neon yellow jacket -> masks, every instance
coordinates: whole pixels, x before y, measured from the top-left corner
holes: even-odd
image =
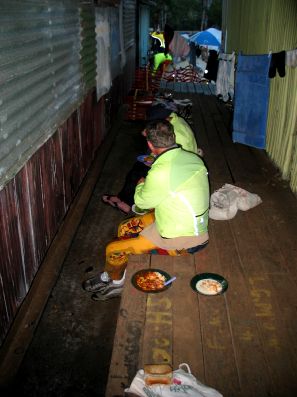
[[[150,33],[151,37],[153,37],[153,38],[158,40],[160,44],[160,48],[161,47],[165,48],[165,41],[164,34],[162,32],[158,32],[154,31],[155,32]]]
[[[176,143],[177,143],[182,146],[183,149],[197,154],[198,150],[196,140],[193,132],[191,128],[185,120],[181,117],[180,117],[175,113],[171,113],[169,117],[170,117],[170,122],[174,128],[174,130],[176,138]]]
[[[137,184],[134,199],[136,205],[140,208],[154,208],[157,229],[162,237],[171,238],[185,236],[197,236],[208,231],[209,185],[207,171],[205,166],[200,157],[193,153],[185,151],[179,147],[175,147],[165,152],[158,156],[152,165],[144,183]]]
[[[166,61],[168,61],[172,62],[172,56],[170,54],[158,53],[154,55],[154,63],[153,70],[155,73],[160,66],[160,65]]]

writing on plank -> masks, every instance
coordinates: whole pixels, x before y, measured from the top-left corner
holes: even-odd
[[[255,307],[255,311],[256,317],[261,318],[261,326],[265,333],[265,339],[269,347],[279,351],[280,347],[276,333],[276,321],[271,300],[271,291],[268,289],[263,287],[267,282],[267,278],[263,276],[255,276],[249,278],[249,283],[251,287],[250,294]]]
[[[218,350],[225,350],[224,341],[224,336],[225,332],[221,322],[220,312],[218,309],[214,309],[210,315],[210,319],[208,323],[213,327],[214,327],[214,332],[213,332],[206,337],[206,342],[207,346],[211,349]]]
[[[172,362],[171,349],[171,341],[166,335],[172,335],[170,331],[172,327],[172,314],[171,312],[172,304],[171,300],[167,297],[163,297],[161,298],[154,295],[148,296],[147,307],[147,315],[146,322],[149,330],[150,340],[150,358],[152,363],[156,363],[165,362],[170,363]]]

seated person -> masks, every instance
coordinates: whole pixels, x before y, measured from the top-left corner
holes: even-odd
[[[205,247],[208,241],[209,182],[207,170],[203,161],[197,154],[184,150],[176,144],[173,127],[167,120],[153,122],[146,127],[146,138],[149,149],[156,157],[146,177],[140,179],[136,187],[135,198],[135,204],[141,208],[154,209],[144,215],[134,217],[124,221],[119,226],[117,239],[109,243],[106,248],[106,261],[104,271],[98,275],[84,282],[82,287],[89,292],[93,292],[92,299],[101,301],[120,295],[124,286],[125,272],[129,255],[134,254],[155,253],[162,252],[172,256],[183,255],[196,252]]]
[[[171,55],[169,54],[162,53],[158,53],[154,55],[153,60],[153,76],[157,70],[166,62],[166,64],[168,63],[172,63],[173,60]]]
[[[194,134],[190,126],[184,119],[162,105],[158,104],[150,108],[147,113],[147,120],[150,121],[165,119],[169,121],[172,126],[173,126],[177,144],[181,145],[183,149],[197,154],[202,155],[202,151],[198,148]],[[104,203],[116,208],[127,214],[129,213],[134,202],[134,196],[136,184],[141,177],[145,177],[150,168],[150,167],[138,161],[137,161],[127,175],[123,186],[120,192],[116,195],[111,195],[107,194],[102,196],[102,200]]]

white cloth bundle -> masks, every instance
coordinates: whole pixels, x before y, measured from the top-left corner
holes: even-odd
[[[152,397],[150,396],[159,397],[224,397],[218,391],[199,382],[192,374],[188,364],[183,363],[179,365],[179,369],[173,371],[173,384],[169,385],[162,384],[158,384],[147,386],[144,379],[144,370],[142,369],[138,371],[129,388],[125,390],[125,393],[131,393],[140,397]]]
[[[236,214],[238,210],[247,211],[247,210],[256,206],[262,202],[261,198],[256,194],[250,193],[243,189],[233,185],[229,184],[224,184],[221,188],[216,191],[211,195],[209,217],[215,220],[225,220],[232,219]]]

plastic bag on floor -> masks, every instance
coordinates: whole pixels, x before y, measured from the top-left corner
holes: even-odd
[[[246,211],[256,206],[262,202],[261,198],[257,194],[251,193],[243,189],[233,185],[229,184],[225,184],[223,187],[216,191],[211,195],[209,217],[215,220],[225,220],[232,219],[236,214],[238,210]]]
[[[173,372],[173,383],[169,385],[161,384],[157,384],[149,386],[145,384],[145,377],[143,369],[139,370],[133,380],[129,388],[125,390],[125,393],[130,393],[136,396],[143,397],[148,397],[152,396],[157,397],[224,397],[218,391],[199,382],[191,373],[190,367],[184,363],[179,365],[179,368]]]

